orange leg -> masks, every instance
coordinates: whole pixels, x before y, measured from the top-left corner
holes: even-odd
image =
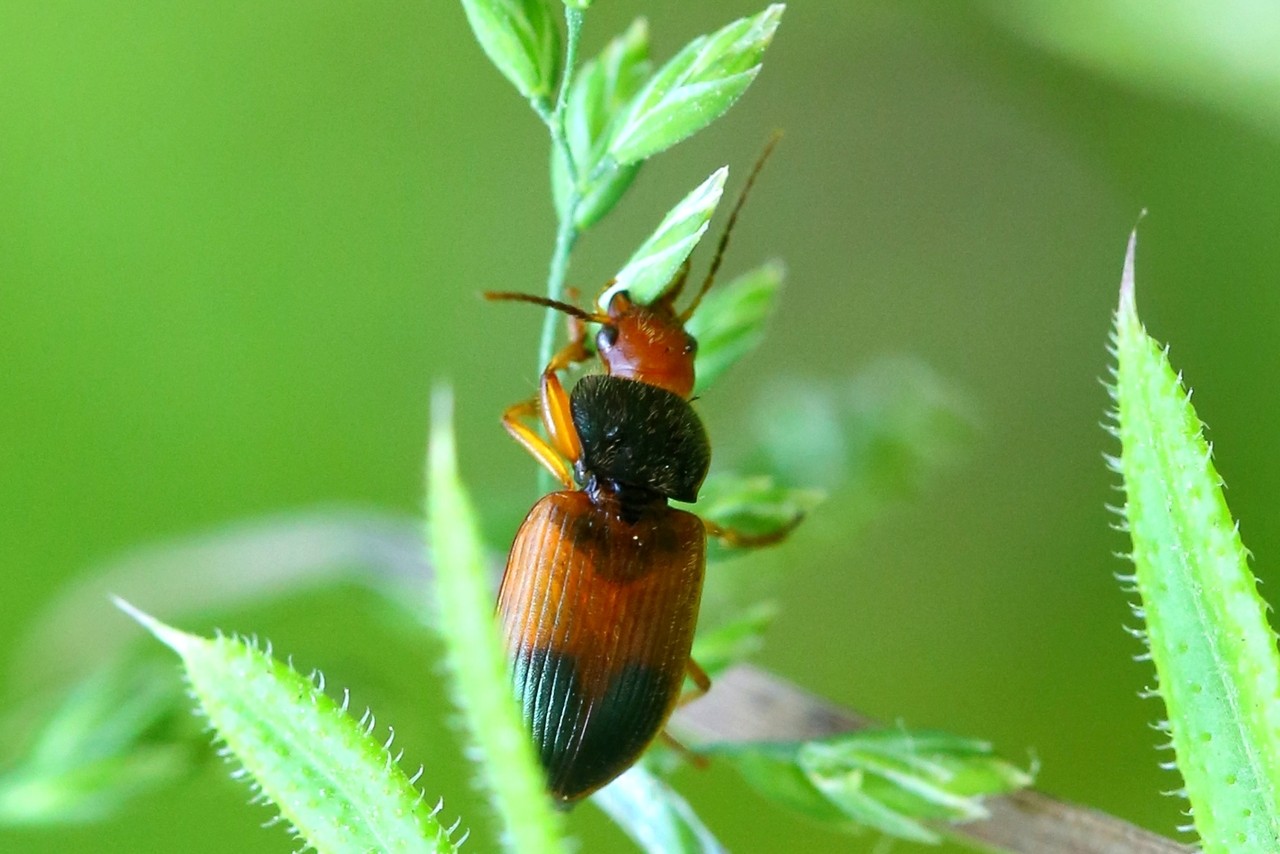
[[[677,707],[683,706],[705,695],[711,689],[711,682],[710,678],[703,668],[694,660],[690,658],[686,666],[686,674],[694,683],[694,689],[682,695],[678,702]]]
[[[799,514],[779,528],[763,534],[750,534],[733,529],[724,527],[704,519],[703,523],[708,535],[715,537],[727,546],[733,548],[755,548],[775,544],[786,538],[800,523],[803,519],[803,514]]]
[[[706,769],[709,765],[709,760],[705,757],[695,752],[670,735],[667,731],[663,730],[660,734],[660,737],[665,744],[677,752],[687,761],[695,767],[701,770]]]
[[[711,680],[703,668],[691,657],[686,664],[686,675],[693,681],[695,688],[681,695],[676,704],[677,709],[703,696],[710,690]],[[662,741],[680,754],[684,759],[700,769],[707,767],[708,761],[705,757],[695,753],[672,736],[664,729],[660,734]]]
[[[590,359],[581,337],[576,337],[553,357],[544,370],[540,384],[539,406],[541,419],[551,442],[563,457],[576,461],[581,457],[582,451],[576,428],[573,423],[569,397],[556,373],[573,364]]]
[[[538,399],[519,403],[507,408],[502,417],[502,423],[507,432],[559,481],[570,490],[576,486],[570,466],[565,460],[577,460],[582,455],[581,446],[572,418],[569,397],[557,375],[558,371],[590,358],[584,346],[585,325],[580,321],[571,330],[572,341],[556,354],[544,370]],[[548,434],[549,441],[541,437],[525,421],[539,416]]]
[[[573,489],[576,485],[572,474],[563,457],[545,440],[522,420],[537,414],[539,401],[530,400],[512,405],[503,413],[502,423],[507,432],[559,481],[568,489]]]

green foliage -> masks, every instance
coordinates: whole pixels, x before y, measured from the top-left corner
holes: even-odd
[[[771,626],[779,611],[777,603],[771,600],[763,600],[744,607],[717,625],[707,626],[700,625],[694,644],[693,657],[712,679],[731,665],[751,658],[763,647],[765,634]]]
[[[565,137],[576,175],[570,176],[563,149],[552,148],[552,185],[557,212],[562,219],[569,216],[568,206],[576,185],[581,194],[573,221],[577,228],[584,229],[596,223],[612,209],[640,171],[640,162],[621,166],[607,155],[609,131],[623,105],[632,97],[651,73],[647,22],[642,17],[606,46],[599,56],[585,63],[569,87],[564,115]]]
[[[176,782],[192,772],[200,760],[206,740],[193,724],[171,662],[135,657],[97,673],[75,687],[50,714],[16,764],[0,776],[0,825],[39,824],[91,821],[107,817],[133,796]]]
[[[763,54],[773,37],[785,8],[784,4],[773,4],[758,15],[738,20],[713,33],[696,38],[660,69],[626,107],[610,136],[608,152],[617,163],[625,164],[640,161],[666,149],[704,128],[728,109],[748,87],[760,70]]]
[[[686,325],[686,329],[699,343],[696,364],[696,379],[695,394],[701,393],[742,357],[756,348],[763,339],[766,325],[776,305],[785,272],[783,265],[777,261],[771,261],[709,291]]]
[[[592,802],[609,816],[646,854],[720,854],[726,850],[693,811],[687,802],[669,785],[649,770],[646,763],[642,761],[592,797]]]
[[[512,695],[504,654],[494,618],[484,555],[471,506],[457,472],[453,437],[451,396],[439,390],[433,400],[431,440],[428,456],[427,504],[433,557],[436,565],[436,608],[456,700],[465,717],[470,741],[475,747],[485,785],[496,811],[502,817],[511,850],[539,854],[562,851],[560,825],[544,792],[543,777]]]
[[[697,508],[700,515],[720,525],[750,534],[764,534],[786,526],[815,509],[825,498],[821,491],[780,486],[767,476],[743,477],[717,474],[704,484]],[[713,558],[723,557],[724,553],[714,546]]]
[[[966,822],[987,816],[980,798],[1010,792],[1031,784],[1031,775],[993,756],[989,744],[944,734],[886,729],[853,733],[819,740],[786,744],[716,745],[711,752],[730,761],[761,794],[815,819],[851,831],[869,827],[894,837],[936,844],[942,837],[927,821]]]
[[[1162,349],[1143,329],[1136,311],[1134,275],[1136,232],[1129,245],[1114,330],[1116,431],[1123,448],[1111,466],[1124,477],[1123,519],[1132,539],[1135,574],[1128,579],[1142,600],[1135,612],[1146,628],[1137,633],[1146,640],[1159,680],[1155,693],[1163,698],[1168,714],[1167,728],[1204,850],[1211,852],[1268,852],[1280,849],[1280,655],[1241,540],[1224,499],[1223,486],[1188,395]]]
[[[462,0],[463,6],[477,40],[492,62],[523,96],[531,101],[545,101],[554,90],[559,61],[559,34],[549,0]]]
[[[752,468],[767,471],[783,484],[818,488],[831,492],[848,490],[858,502],[874,508],[917,491],[928,474],[952,463],[971,442],[980,424],[972,402],[927,365],[910,358],[883,357],[861,367],[852,378],[821,380],[791,377],[765,383],[752,407],[753,455],[746,459]]]
[[[728,171],[726,166],[717,170],[673,207],[615,276],[615,284],[601,294],[599,300],[601,307],[606,307],[613,294],[626,289],[637,302],[650,302],[661,293],[706,231],[722,195]]]
[[[579,69],[574,68],[587,0],[565,0],[564,46],[549,0],[461,0],[481,49],[549,126],[552,185],[560,226],[548,281],[548,295],[560,299],[570,255],[578,236],[612,211],[636,178],[642,162],[707,126],[731,106],[755,78],[785,8],[780,3],[690,42],[654,74],[650,65],[647,23],[639,19]],[[434,400],[427,478],[428,541],[436,578],[429,594],[418,582],[419,564],[381,576],[298,563],[266,576],[253,557],[280,560],[279,543],[170,552],[165,567],[126,577],[185,590],[192,571],[223,584],[217,594],[197,585],[196,602],[178,599],[173,610],[215,604],[243,607],[276,596],[353,581],[382,593],[415,632],[435,628],[443,640],[455,699],[508,850],[537,853],[564,851],[562,817],[551,810],[534,752],[513,700],[492,606],[490,564],[457,469],[449,396],[442,392]],[[182,657],[193,696],[263,798],[273,800],[304,842],[320,851],[454,851],[453,828],[443,829],[386,749],[371,739],[373,716],[356,723],[313,683],[241,639],[208,640],[179,632],[121,603],[130,614]],[[105,816],[134,794],[187,775],[208,756],[183,713],[176,681],[158,675],[145,658],[127,662],[64,700],[17,765],[0,778],[0,821],[67,821]],[[990,756],[984,745],[944,736],[891,732],[787,745],[727,745],[717,748],[763,792],[844,829],[858,824],[919,841],[936,838],[922,821],[964,821],[983,815],[975,798],[1026,784],[1026,777]],[[703,391],[760,342],[780,291],[784,268],[772,261],[710,291],[688,328],[699,339],[698,390]],[[645,851],[718,852],[724,849],[683,800],[648,764],[633,769],[593,798]],[[673,208],[618,273],[616,286],[650,301],[670,283],[705,233],[724,189],[728,168],[723,166]],[[750,533],[776,529],[815,509],[823,495],[770,478],[717,476],[707,483],[699,509],[710,519]],[[713,674],[757,651],[778,609],[772,600],[758,598],[704,628],[694,652]],[[338,551],[354,563],[371,562],[367,553]],[[832,429],[840,435],[849,407],[846,400]],[[826,458],[823,465],[843,467],[851,455]],[[383,530],[372,537],[385,545],[395,538]]]
[[[274,802],[305,844],[324,854],[360,851],[444,852],[457,850],[450,836],[453,828],[445,829],[388,752],[394,735],[382,746],[371,738],[375,720],[369,711],[358,724],[328,696],[316,685],[254,646],[235,638],[205,639],[181,633],[117,599],[117,604],[181,657],[191,691],[219,737],[252,778],[261,798]]]

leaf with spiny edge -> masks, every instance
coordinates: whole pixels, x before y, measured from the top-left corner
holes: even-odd
[[[1117,406],[1113,431],[1121,440],[1121,455],[1109,463],[1123,478],[1126,504],[1119,510],[1132,542],[1133,575],[1123,582],[1136,585],[1141,600],[1133,612],[1145,625],[1132,631],[1147,643],[1160,686],[1151,693],[1164,699],[1176,762],[1169,764],[1181,773],[1203,849],[1208,852],[1268,852],[1280,850],[1280,654],[1240,538],[1223,495],[1222,484],[1188,395],[1162,347],[1145,332],[1136,312],[1134,276],[1135,233],[1128,244],[1112,343],[1116,364],[1112,390]]]
[[[181,657],[193,697],[226,747],[224,752],[243,766],[233,777],[251,775],[259,797],[273,802],[301,840],[323,854],[357,851],[454,852],[458,845],[450,837],[458,826],[445,827],[414,785],[418,777],[407,778],[389,752],[392,739],[381,745],[370,737],[375,723],[370,713],[358,723],[346,714],[346,701],[340,706],[323,692],[323,678],[319,686],[248,642],[227,636],[208,639],[182,633],[118,599],[116,604]]]

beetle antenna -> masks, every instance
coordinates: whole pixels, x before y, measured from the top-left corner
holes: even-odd
[[[708,272],[699,290],[691,303],[678,317],[682,324],[690,318],[706,293],[710,288],[720,267],[733,230],[740,212],[758,176],[782,135],[782,131],[775,131],[765,145],[745,183],[731,212],[719,241]]]
[[[608,323],[608,317],[602,314],[588,312],[572,304],[535,295],[519,292],[491,291],[484,291],[483,296],[486,300],[497,301],[513,301],[530,303],[562,312],[570,316],[589,322]]]

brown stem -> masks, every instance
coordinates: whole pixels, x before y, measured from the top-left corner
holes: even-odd
[[[671,724],[680,738],[693,747],[717,742],[794,741],[833,735],[875,726],[873,721],[807,693],[780,678],[749,665],[738,665],[721,674],[708,695],[678,710]],[[1098,811],[1059,800],[1033,789],[985,800],[990,817],[984,820],[937,829],[961,842],[980,847],[1039,854],[1184,854],[1195,850]]]

